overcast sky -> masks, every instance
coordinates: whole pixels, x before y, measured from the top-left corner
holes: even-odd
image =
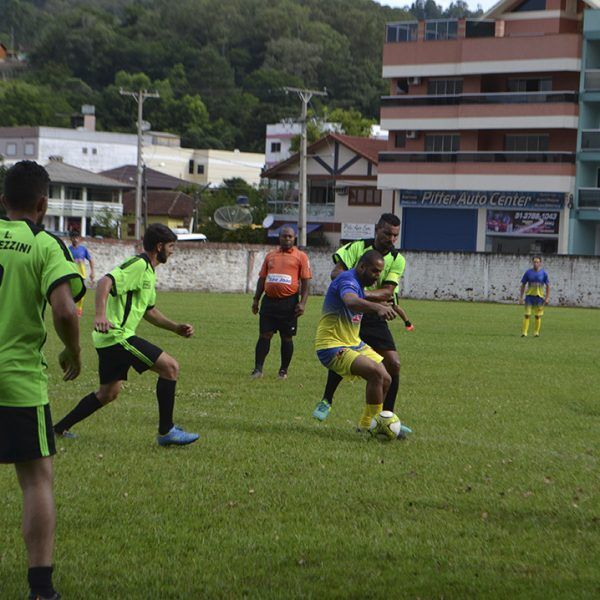
[[[479,4],[484,11],[488,9],[499,1],[497,0],[466,0],[470,8],[474,11]],[[405,0],[374,0],[380,4],[395,7],[400,7],[409,6],[412,4],[412,0],[409,1]],[[451,4],[452,0],[435,0],[437,4],[445,8]]]

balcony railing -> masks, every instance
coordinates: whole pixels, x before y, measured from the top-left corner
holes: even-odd
[[[91,217],[99,214],[106,210],[110,211],[114,217],[123,215],[123,205],[119,203],[103,202],[90,202],[79,200],[70,200],[50,199],[48,202],[48,209],[47,214],[53,216]]]
[[[579,188],[578,197],[578,208],[583,209],[600,210],[600,188]]]
[[[268,201],[268,209],[270,213],[278,215],[287,215],[294,216],[298,214],[299,208],[298,202],[282,201]],[[333,217],[335,206],[333,203],[323,204],[319,204],[307,203],[307,216],[312,217]]]
[[[581,150],[585,152],[586,151],[600,151],[600,130],[583,130],[581,140]]]
[[[426,41],[445,40],[452,40],[457,39],[462,31],[459,26],[459,21],[455,19],[439,19],[435,20],[425,20],[424,25],[423,38]],[[418,21],[403,21],[401,22],[388,23],[386,27],[386,43],[411,42],[418,41]],[[471,38],[495,37],[496,24],[494,20],[468,19],[464,19],[464,38]]]
[[[584,77],[584,91],[600,91],[600,69],[586,69]]]
[[[485,93],[449,95],[407,95],[385,96],[381,98],[381,107],[416,106],[465,105],[510,104],[542,104],[565,103],[577,103],[579,99],[579,93],[572,91],[555,91],[553,92],[519,92]]]
[[[565,152],[380,152],[379,157],[379,163],[496,163],[575,163],[575,153]]]

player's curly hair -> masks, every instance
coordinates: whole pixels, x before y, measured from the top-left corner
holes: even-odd
[[[9,207],[13,209],[20,209],[29,210],[34,209],[40,198],[48,194],[48,190],[50,178],[45,168],[34,161],[24,160],[16,163],[8,169],[5,176],[4,189],[4,198]]]
[[[150,225],[149,225],[145,232],[143,239],[143,247],[146,252],[154,251],[159,243],[165,244],[177,241],[177,236],[172,230],[162,223],[155,223]]]

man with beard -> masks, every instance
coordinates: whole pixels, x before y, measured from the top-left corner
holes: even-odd
[[[396,318],[396,313],[390,304],[366,301],[363,288],[370,286],[378,280],[384,267],[384,259],[377,250],[369,250],[360,258],[356,267],[341,274],[333,280],[328,289],[323,305],[322,313],[317,330],[315,346],[318,358],[327,369],[341,377],[355,378],[360,377],[366,380],[366,404],[358,425],[360,430],[368,430],[371,420],[383,409],[383,402],[392,379],[382,364],[382,357],[360,339],[359,332],[363,313],[374,315],[387,321]]]
[[[128,371],[131,366],[140,374],[147,370],[151,370],[158,374],[156,390],[159,413],[159,423],[157,441],[160,446],[188,444],[198,440],[199,434],[186,432],[173,424],[173,414],[176,384],[179,373],[179,366],[176,360],[158,347],[135,335],[138,324],[142,318],[157,327],[171,331],[183,337],[190,338],[194,332],[193,325],[171,321],[156,308],[155,269],[159,264],[164,264],[173,252],[176,235],[165,225],[158,223],[148,226],[143,239],[144,252],[129,259],[106,275],[98,283],[95,302],[96,313],[94,323],[93,341],[99,357],[99,390],[83,398],[73,410],[54,426],[55,433],[64,437],[75,437],[70,428],[117,398],[123,381],[127,379]]]
[[[343,246],[332,256],[336,265],[331,274],[331,279],[335,281],[339,275],[356,266],[366,252],[373,250],[378,251],[383,256],[384,265],[377,279],[365,289],[365,298],[371,302],[388,303],[393,301],[394,295],[405,268],[405,260],[395,247],[400,232],[400,220],[395,214],[383,213],[376,225],[374,238],[354,241]],[[375,313],[367,313],[361,321],[360,330],[360,339],[367,343],[376,352],[383,357],[383,363],[391,379],[391,382],[384,401],[384,410],[394,412],[399,385],[400,361],[392,334],[386,321]],[[317,404],[312,416],[321,421],[326,419],[331,409],[334,394],[342,379],[336,372],[330,370],[322,400]]]

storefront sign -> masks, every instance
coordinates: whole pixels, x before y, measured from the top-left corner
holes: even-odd
[[[342,223],[341,232],[341,239],[348,240],[369,239],[374,237],[374,224],[350,223]]]
[[[551,192],[486,191],[476,191],[454,190],[443,191],[437,190],[399,190],[399,201],[401,206],[431,207],[442,208],[481,208],[486,207],[506,209],[562,209],[565,204],[565,193]]]
[[[488,210],[486,230],[488,235],[501,236],[557,236],[559,232],[559,212],[511,211],[496,211]]]

